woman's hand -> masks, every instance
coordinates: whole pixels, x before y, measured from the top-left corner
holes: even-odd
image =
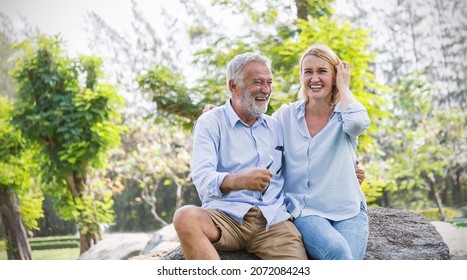
[[[203,113],[205,113],[217,107],[217,106],[210,104],[207,105],[206,104],[202,112]]]
[[[347,62],[343,61],[338,65],[336,67],[337,71],[336,78],[336,85],[340,92],[344,91],[345,89],[349,89],[350,85],[350,64]]]
[[[365,176],[365,170],[359,165],[359,161],[357,159],[356,163],[356,166],[355,171],[356,169],[356,174],[359,184],[361,185],[364,180]]]
[[[336,66],[337,71],[336,78],[336,86],[338,90],[341,107],[342,110],[346,108],[351,103],[356,101],[356,100],[352,93],[350,89],[350,65],[349,63],[344,61],[340,63],[340,64]]]

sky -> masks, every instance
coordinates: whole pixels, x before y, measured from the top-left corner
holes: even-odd
[[[90,24],[86,23],[86,16],[88,12],[93,11],[121,35],[130,37],[134,34],[131,24],[133,20],[132,5],[131,0],[0,0],[0,12],[7,15],[13,23],[15,30],[21,30],[24,26],[21,18],[24,17],[30,25],[38,28],[40,32],[50,35],[60,34],[64,43],[63,48],[71,58],[82,54],[91,55],[95,54],[88,47],[90,37],[86,33],[86,27],[90,29]],[[177,15],[177,24],[185,24],[189,17],[179,0],[135,0],[138,8],[153,27],[161,27],[157,31],[160,37],[166,29],[161,12],[164,8],[171,15]],[[218,8],[212,8],[210,4],[211,0],[197,0],[207,7],[207,16],[215,21],[220,25],[225,27],[225,32],[231,32],[238,24],[231,24],[236,19],[228,13],[220,12]],[[189,83],[195,81],[198,74],[189,67],[185,67],[183,71]],[[178,55],[180,59],[188,62],[192,60],[190,50],[182,50],[185,52]],[[180,38],[181,34],[176,33],[168,35],[178,42],[187,38]]]
[[[74,1],[48,0],[0,0],[0,11],[10,17],[15,27],[19,27],[21,24],[20,16],[25,17],[30,24],[38,27],[40,31],[49,34],[61,34],[67,43],[70,52],[84,52],[87,47],[84,27],[85,25],[84,16],[88,10],[92,10],[101,15],[113,25],[119,25],[123,27],[125,22],[129,20],[131,10],[130,1],[121,1],[101,0],[97,1],[87,0]],[[112,12],[109,11],[109,7],[112,7]]]
[[[21,16],[26,18],[31,25],[37,26],[42,33],[51,34],[61,34],[67,44],[67,48],[70,54],[82,53],[87,51],[85,16],[87,12],[92,11],[99,15],[111,26],[122,33],[127,33],[131,32],[132,11],[131,13],[132,4],[130,0],[0,0],[0,11],[8,16],[12,20],[15,27],[21,27]],[[163,23],[157,21],[162,7],[178,15],[182,10],[178,1],[170,0],[136,0],[139,8],[148,20],[155,26],[159,26]],[[209,9],[208,15],[220,21],[227,22],[233,18],[228,15],[222,15],[217,11]],[[208,7],[211,0],[200,0]],[[182,14],[178,20],[183,21],[185,18]]]
[[[8,15],[18,29],[22,26],[20,16],[25,17],[30,24],[38,27],[41,32],[48,34],[56,34],[60,33],[67,44],[67,49],[71,54],[87,52],[86,32],[85,29],[86,24],[85,20],[85,16],[88,11],[93,11],[99,15],[111,26],[120,32],[124,33],[126,32],[131,33],[132,7],[131,0],[0,0],[0,12]],[[135,0],[145,16],[155,26],[160,26],[164,23],[158,22],[161,6],[173,12],[172,14],[180,14],[184,9],[180,8],[179,1],[173,0]],[[235,29],[238,24],[231,24],[236,21],[234,16],[227,12],[221,11],[217,8],[212,8],[210,4],[211,0],[198,0],[206,6],[208,15],[216,22],[229,29],[225,32],[235,32]],[[345,7],[345,0],[336,0],[336,4],[343,7],[342,11],[350,11],[352,7]],[[378,0],[377,3],[391,3],[395,0]],[[182,21],[187,18],[181,15],[177,19]],[[373,4],[374,0],[368,3]]]

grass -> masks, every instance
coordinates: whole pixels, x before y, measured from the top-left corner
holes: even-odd
[[[448,220],[446,221],[450,223],[455,227],[460,228],[467,228],[467,218],[458,218],[454,219]]]
[[[65,249],[61,249],[43,250],[33,250],[32,253],[32,259],[35,260],[74,260],[78,258],[79,256],[80,249],[78,248],[69,248]]]
[[[57,249],[39,250],[32,250],[32,259],[35,260],[74,260],[78,258],[80,250],[79,248],[65,248],[61,249]],[[7,254],[5,248],[5,241],[0,239],[0,260],[7,260]],[[61,237],[57,237],[58,240]]]
[[[79,248],[70,248],[68,249],[64,249],[42,250],[33,250],[32,253],[32,259],[35,260],[74,260],[78,258],[79,256]],[[6,251],[2,251],[4,252],[0,252],[0,260],[7,260],[7,255]]]

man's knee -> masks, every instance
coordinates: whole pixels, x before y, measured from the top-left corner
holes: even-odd
[[[193,217],[195,213],[199,207],[191,205],[186,205],[176,210],[173,217],[173,224],[176,230],[178,231],[185,228],[190,225],[190,221],[193,222]]]

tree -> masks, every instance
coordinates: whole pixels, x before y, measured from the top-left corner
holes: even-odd
[[[18,92],[18,101],[15,105],[14,120],[26,139],[41,146],[42,179],[48,187],[46,191],[54,196],[57,201],[56,210],[66,219],[77,220],[80,233],[81,253],[87,250],[100,239],[99,222],[110,222],[113,214],[109,211],[112,201],[110,196],[91,180],[92,168],[102,168],[105,163],[107,152],[118,145],[122,128],[119,124],[119,115],[118,110],[122,103],[121,98],[112,87],[102,82],[101,59],[83,56],[78,61],[66,57],[61,50],[61,40],[57,37],[40,36],[18,43],[14,48],[17,53],[16,61],[17,65],[12,73]]]
[[[31,26],[29,24],[25,18],[21,18],[21,30],[19,31],[14,29],[11,19],[4,13],[0,12],[0,95],[7,97],[11,100],[15,100],[16,92],[15,87],[11,78],[9,72],[14,66],[12,62],[8,59],[12,56],[13,52],[11,48],[14,41],[21,40],[21,38],[27,38],[38,35],[39,31]]]
[[[30,260],[32,258],[30,246],[27,239],[27,229],[37,228],[37,219],[43,215],[40,207],[43,199],[41,195],[34,186],[32,178],[29,174],[33,167],[31,160],[26,149],[25,141],[21,136],[20,132],[11,124],[11,105],[6,98],[0,96],[0,220],[2,221],[5,231],[7,243],[7,253],[8,259],[25,260]]]
[[[451,173],[452,162],[458,162],[457,169],[462,170],[466,165],[465,158],[456,156],[464,145],[466,138],[463,132],[466,122],[466,114],[461,110],[452,110],[448,112],[442,109],[434,107],[433,103],[430,83],[422,78],[417,77],[409,77],[402,81],[395,93],[393,104],[394,115],[383,121],[386,128],[386,136],[379,139],[386,151],[385,158],[386,162],[389,186],[388,190],[398,190],[406,198],[396,199],[398,194],[394,193],[393,206],[397,201],[411,203],[403,206],[412,209],[418,209],[429,206],[434,202],[439,211],[442,220],[446,219],[443,202],[442,195],[447,189],[447,180],[456,172]],[[421,190],[424,194],[421,199],[419,195]],[[412,190],[409,194],[406,190]]]
[[[10,19],[4,14],[0,13],[0,104],[0,222],[2,222],[6,237],[8,259],[32,259],[31,250],[27,237],[29,231],[38,229],[37,219],[43,216],[41,205],[43,198],[42,193],[38,187],[37,180],[30,176],[36,170],[32,158],[34,147],[30,147],[16,127],[11,124],[12,116],[12,106],[9,100],[14,98],[16,93],[9,71],[13,68],[13,64],[8,60],[12,54],[11,46],[13,39],[16,35],[13,29]],[[34,33],[23,20],[25,26],[24,35]]]
[[[12,69],[12,65],[8,61],[8,60],[12,53],[11,48],[12,41],[11,35],[13,32],[12,24],[6,16],[0,13],[0,24],[1,28],[0,37],[0,94],[9,98],[12,99],[15,93],[13,82],[9,76],[8,72]]]
[[[350,5],[357,11],[350,16],[350,20],[359,26],[381,26],[372,30],[372,37],[375,38],[371,48],[379,53],[376,62],[375,67],[384,84],[391,86],[398,84],[407,77],[416,73],[426,75],[437,90],[432,92],[434,101],[448,108],[465,107],[467,103],[466,94],[467,86],[465,82],[465,73],[467,72],[466,45],[467,33],[466,23],[467,1],[459,0],[448,1],[444,0],[420,1],[422,0],[410,1],[402,0],[376,7],[368,0],[355,1]]]
[[[158,228],[171,222],[173,214],[178,207],[185,203],[195,203],[199,201],[190,176],[191,143],[188,133],[175,127],[169,128],[159,124],[154,124],[139,118],[132,118],[128,125],[129,129],[122,139],[122,146],[114,151],[108,173],[113,174],[113,182],[115,187],[137,183],[141,190],[141,199],[148,205]],[[190,192],[196,200],[190,197]]]
[[[384,108],[389,114],[377,124],[379,133],[375,137],[375,142],[380,147],[371,160],[372,164],[366,174],[379,176],[379,182],[385,180],[388,186],[380,203],[387,206],[417,209],[434,206],[439,209],[441,220],[445,217],[443,207],[448,206],[460,207],[464,205],[467,197],[466,178],[467,163],[462,155],[466,153],[461,127],[465,126],[466,82],[467,65],[465,57],[467,29],[465,20],[466,2],[458,0],[450,1],[435,0],[437,1],[399,1],[380,7],[371,6],[370,1],[356,1],[350,5],[358,11],[349,18],[358,26],[382,26],[372,30],[373,43],[370,48],[378,53],[374,66],[382,83],[392,88],[386,98]]]
[[[127,105],[126,115],[140,115],[152,116],[155,110],[154,105],[140,89],[139,84],[135,81],[136,76],[141,75],[156,65],[164,65],[165,68],[176,73],[185,67],[180,63],[190,50],[180,44],[179,34],[184,34],[180,29],[184,27],[182,22],[179,18],[200,13],[201,11],[195,1],[182,1],[183,3],[172,2],[171,5],[180,5],[176,15],[172,15],[160,5],[159,9],[152,11],[152,17],[162,18],[163,26],[153,26],[135,1],[131,1],[133,19],[131,23],[132,32],[128,35],[114,29],[105,22],[98,14],[91,12],[87,14],[88,27],[90,39],[90,48],[104,58],[106,69],[118,83],[126,98]],[[202,31],[193,27],[190,32],[195,37],[199,37]]]
[[[189,82],[183,77],[181,70],[191,68],[180,63],[195,44],[201,45],[203,37],[210,31],[201,24],[210,20],[204,14],[202,7],[195,1],[183,1],[171,4],[180,5],[175,16],[162,8],[158,11],[153,11],[154,16],[164,18],[164,27],[152,26],[134,0],[132,10],[133,16],[131,36],[125,36],[109,26],[95,13],[88,14],[92,39],[91,47],[111,62],[112,75],[118,80],[121,87],[127,94],[127,110],[124,121],[130,128],[123,137],[123,146],[114,153],[108,175],[117,188],[119,184],[132,187],[136,184],[140,189],[141,195],[133,198],[133,201],[144,202],[154,218],[156,227],[171,222],[174,209],[185,202],[199,203],[189,175],[189,159],[186,155],[190,150],[190,135],[185,131],[192,128],[194,120],[201,114],[203,99],[196,99],[199,88],[188,86]],[[180,30],[184,28],[183,21],[178,20],[185,15],[197,15],[193,25],[189,27],[187,36]],[[117,213],[120,221],[126,219]],[[127,209],[132,206],[127,204],[123,206]],[[130,190],[124,189],[122,194]],[[191,44],[189,49],[185,44]],[[118,224],[115,228],[121,228]]]

